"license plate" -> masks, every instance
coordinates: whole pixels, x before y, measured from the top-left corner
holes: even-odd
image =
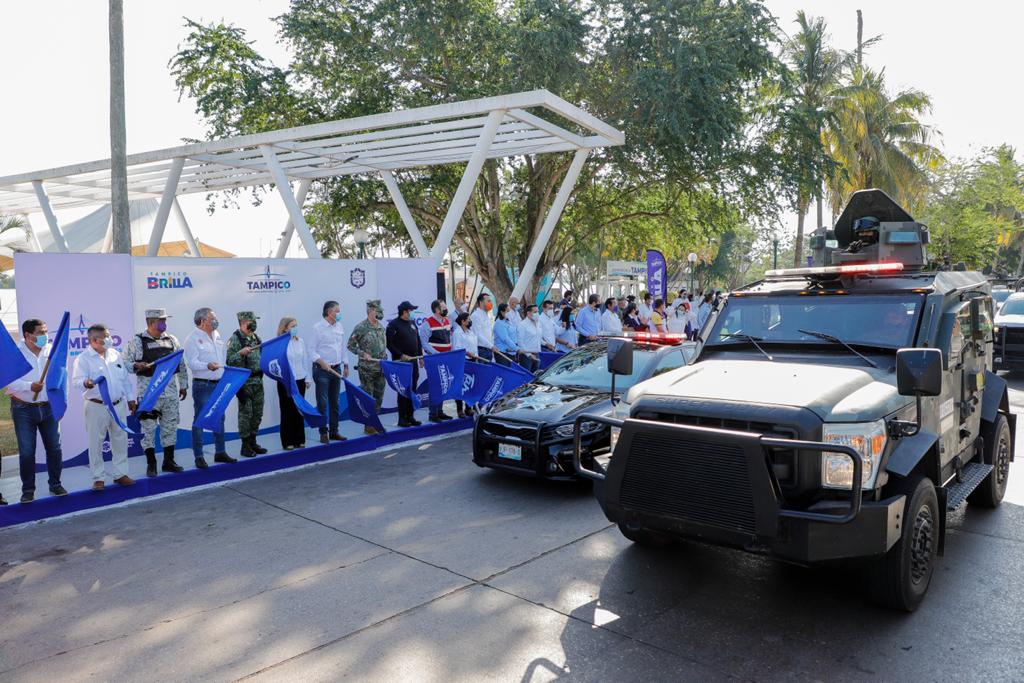
[[[1002,362],[1002,357],[995,357],[994,362]]]
[[[519,461],[522,461],[522,450],[520,446],[507,444],[498,444],[498,456],[502,458]]]

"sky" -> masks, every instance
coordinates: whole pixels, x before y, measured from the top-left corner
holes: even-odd
[[[1003,142],[1024,150],[1024,128],[1020,124],[1024,95],[1017,76],[1024,4],[994,0],[977,0],[967,4],[945,0],[864,0],[856,3],[839,0],[767,0],[766,4],[786,32],[795,31],[793,20],[798,9],[826,17],[837,48],[854,48],[856,37],[856,8],[863,10],[866,37],[882,33],[884,39],[865,57],[869,66],[885,69],[891,88],[920,88],[933,98],[933,111],[928,120],[941,132],[940,144],[947,156],[964,156]],[[0,110],[0,176],[109,157],[107,0],[48,0],[44,2],[0,2],[2,89],[5,105]],[[185,138],[205,138],[203,126],[190,99],[179,99],[167,64],[186,35],[184,17],[205,21],[224,19],[246,30],[257,50],[279,65],[287,64],[287,51],[276,42],[276,27],[271,18],[287,10],[287,0],[125,0],[125,40],[127,140],[129,153],[176,146]],[[288,216],[276,195],[254,208],[243,198],[241,207],[207,214],[205,194],[184,195],[179,201],[198,239],[240,255],[263,256],[273,251]],[[64,222],[78,217],[83,211],[66,211],[57,216]],[[32,214],[33,227],[46,230],[41,214]],[[796,216],[783,216],[785,229],[795,230]],[[181,239],[169,226],[165,240]]]

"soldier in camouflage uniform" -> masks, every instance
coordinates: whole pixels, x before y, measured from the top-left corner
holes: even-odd
[[[379,361],[387,354],[385,328],[380,322],[383,318],[383,309],[379,299],[366,301],[367,311],[367,318],[356,325],[349,338],[347,349],[358,358],[357,368],[361,387],[376,400],[378,412],[382,404],[385,382]],[[377,429],[365,425],[364,432],[368,434],[376,434]]]
[[[260,345],[262,341],[256,333],[258,316],[251,311],[242,311],[237,314],[240,328],[233,332],[227,345],[227,365],[251,370],[251,374],[237,394],[238,404],[238,421],[239,433],[242,443],[240,454],[245,457],[252,457],[259,454],[264,454],[268,451],[257,443],[256,438],[261,421],[264,407],[263,375],[260,365]]]
[[[187,394],[188,376],[183,357],[175,373],[157,401],[152,411],[138,414],[143,431],[142,445],[146,456],[148,477],[157,477],[157,464],[155,452],[155,434],[159,423],[163,453],[162,471],[167,472],[181,472],[184,468],[175,462],[174,455],[179,419],[179,401],[184,400]],[[155,361],[182,348],[175,336],[166,333],[166,320],[169,316],[163,308],[145,310],[146,330],[133,336],[124,349],[123,357],[129,369],[138,379],[138,395],[141,400],[153,375]]]

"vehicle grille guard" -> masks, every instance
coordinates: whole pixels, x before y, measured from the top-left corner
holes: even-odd
[[[850,457],[853,463],[853,474],[849,508],[844,514],[834,514],[779,508],[776,513],[781,517],[836,524],[845,524],[851,522],[859,514],[862,500],[862,489],[860,485],[863,469],[863,460],[859,452],[848,446],[812,441],[769,437],[761,435],[759,439],[761,447],[837,453]],[[639,425],[648,421],[638,420],[626,420],[604,416],[584,413],[576,417],[574,422],[573,463],[576,470],[581,476],[597,481],[605,480],[606,472],[586,469],[581,463],[581,423],[585,421],[594,421],[622,429],[628,422]],[[681,434],[713,434],[718,433],[724,436],[734,432],[715,428],[659,422],[659,427],[677,430]],[[769,476],[774,477],[769,468]]]

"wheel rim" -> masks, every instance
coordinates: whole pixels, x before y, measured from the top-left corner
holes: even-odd
[[[927,506],[922,506],[919,510],[915,519],[911,547],[911,580],[915,585],[920,583],[928,576],[931,565],[934,535],[934,524],[931,509]]]
[[[1007,481],[1010,459],[1010,452],[1009,441],[1005,434],[1000,434],[995,460],[996,483],[1000,490],[1004,487]]]

